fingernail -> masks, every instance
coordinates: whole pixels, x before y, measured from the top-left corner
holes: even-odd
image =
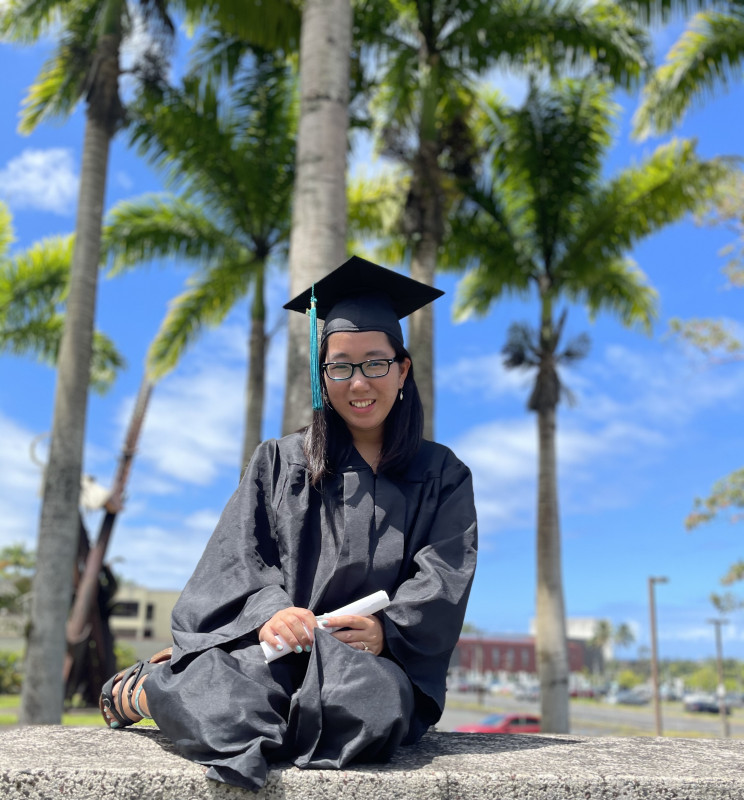
[[[305,647],[305,651],[309,653],[310,651],[311,653],[312,648],[310,645],[306,645]]]
[[[110,723],[110,727],[113,728],[119,728],[120,726],[120,725],[117,721],[113,721]]]
[[[329,623],[327,622],[329,621],[324,619],[319,621],[319,625],[323,627],[327,626]]]
[[[284,649],[282,644],[278,644],[274,647],[277,651],[281,651]]]
[[[297,653],[301,653],[302,651],[302,647],[299,645],[298,644],[295,648],[295,650]]]

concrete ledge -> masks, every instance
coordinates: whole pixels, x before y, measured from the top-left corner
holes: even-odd
[[[425,800],[588,800],[592,798],[634,800],[719,800],[731,798],[744,800],[744,741],[652,738],[591,738],[549,735],[518,736],[477,734],[429,733],[416,748],[403,748],[389,765],[355,767],[342,771],[302,771],[293,767],[274,769],[261,793],[254,793],[206,780],[203,768],[179,757],[155,728],[138,728],[116,731],[100,728],[66,728],[54,726],[7,729],[0,732],[0,797],[9,800],[185,800],[255,798],[262,800]]]

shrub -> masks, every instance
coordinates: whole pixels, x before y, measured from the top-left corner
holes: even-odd
[[[0,694],[15,694],[20,692],[22,681],[22,676],[21,672],[22,660],[21,654],[12,652],[6,652],[0,651]]]

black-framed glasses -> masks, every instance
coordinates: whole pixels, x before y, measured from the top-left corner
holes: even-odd
[[[373,359],[355,363],[347,362],[329,362],[321,364],[321,369],[325,372],[326,376],[332,380],[337,381],[349,380],[352,376],[356,368],[359,368],[364,376],[368,378],[380,378],[386,376],[389,372],[390,366],[398,359],[394,358],[388,359]]]

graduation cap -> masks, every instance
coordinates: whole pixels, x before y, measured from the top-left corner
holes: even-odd
[[[403,345],[403,338],[400,320],[441,296],[445,292],[353,255],[349,260],[283,306],[287,309],[309,314],[311,319],[310,347],[311,351],[311,379],[314,411],[322,408],[317,337],[317,319],[325,320],[322,341],[335,332],[382,331]]]

